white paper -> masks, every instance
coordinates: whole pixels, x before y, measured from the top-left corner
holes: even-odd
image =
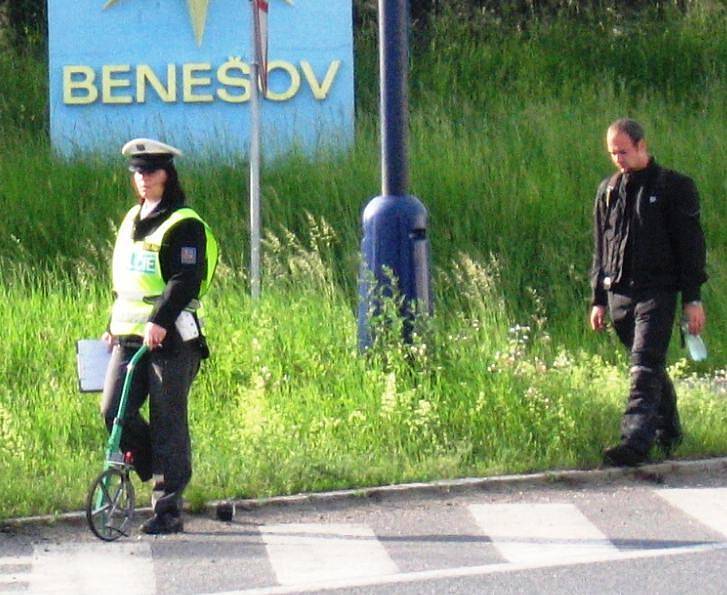
[[[102,340],[90,339],[77,341],[77,369],[79,384],[79,388],[81,392],[98,392],[103,390],[104,382],[107,369],[111,354],[106,343]]]
[[[183,342],[189,341],[198,337],[199,335],[199,331],[194,316],[189,311],[182,311],[175,322],[175,325],[181,337]]]

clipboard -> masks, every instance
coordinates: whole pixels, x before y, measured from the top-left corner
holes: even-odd
[[[106,342],[96,339],[83,339],[77,341],[76,346],[78,383],[80,392],[101,392],[103,389],[106,373],[111,355]]]

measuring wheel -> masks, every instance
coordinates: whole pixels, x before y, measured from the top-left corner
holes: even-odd
[[[138,362],[147,351],[147,347],[142,345],[136,352],[128,363],[117,414],[107,444],[105,469],[97,477],[91,485],[86,499],[86,519],[91,530],[100,540],[113,541],[123,536],[128,536],[135,509],[135,498],[133,486],[129,474],[133,467],[133,461],[129,453],[123,454],[120,449],[123,422],[134,370]]]
[[[123,536],[128,536],[129,527],[132,522],[135,508],[135,496],[133,487],[127,468],[109,467],[97,476],[89,490],[86,503],[86,517],[91,531],[100,539],[106,541],[113,541]]]

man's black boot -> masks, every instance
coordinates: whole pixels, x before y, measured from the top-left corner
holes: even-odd
[[[647,455],[624,443],[605,449],[603,455],[604,464],[608,466],[624,467],[626,466],[630,467],[637,466],[646,461],[646,456]]]
[[[183,531],[183,522],[181,516],[168,512],[159,515],[155,514],[141,525],[140,530],[144,533],[152,535],[163,534],[171,534]]]
[[[677,447],[681,444],[683,436],[682,436],[681,432],[677,434],[673,434],[663,430],[657,430],[656,435],[656,443],[662,451],[665,457],[669,458]]]

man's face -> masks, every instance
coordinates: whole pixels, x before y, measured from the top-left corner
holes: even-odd
[[[634,143],[630,136],[624,132],[609,130],[607,134],[607,149],[613,162],[620,171],[624,173],[644,169],[648,164],[649,158],[645,140],[642,139]]]

